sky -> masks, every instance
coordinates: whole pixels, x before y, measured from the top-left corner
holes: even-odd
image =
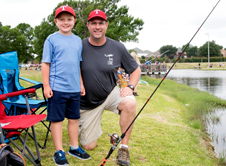
[[[175,47],[181,47],[190,41],[196,32],[198,32],[191,42],[191,45],[199,47],[206,43],[208,40],[210,41],[214,40],[217,44],[226,48],[226,14],[225,10],[226,2],[225,0],[221,0],[210,16],[199,31],[198,30],[201,25],[216,4],[220,0],[143,0],[121,0],[117,6],[126,5],[129,7],[129,15],[142,19],[144,22],[143,28],[138,37],[138,42],[129,42],[123,43],[127,49],[132,49],[136,47],[142,50],[148,50],[154,52],[164,45],[172,45]],[[29,24],[33,27],[40,25],[41,21],[53,12],[53,10],[59,2],[63,2],[63,0],[0,0],[0,22],[4,25],[2,26],[9,25],[13,28],[20,23],[25,23]]]

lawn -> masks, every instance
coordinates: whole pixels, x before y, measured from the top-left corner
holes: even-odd
[[[131,166],[183,166],[216,166],[222,164],[222,161],[216,158],[209,140],[208,136],[203,129],[202,115],[207,111],[219,105],[226,107],[226,101],[209,94],[187,86],[175,82],[170,80],[165,80],[145,107],[135,122],[133,130],[129,144],[131,160]],[[109,134],[117,133],[120,134],[119,122],[119,116],[110,112],[105,111],[101,122],[103,133],[97,142],[97,146],[94,150],[88,151],[92,158],[91,160],[83,161],[68,155],[66,155],[70,165],[83,166],[83,165],[92,166],[99,165],[104,157],[106,157],[111,146],[110,141]],[[160,81],[161,80],[148,77],[142,77],[145,81],[149,82],[149,87],[145,84],[139,84],[138,86],[137,109],[138,113],[142,107],[157,86]],[[40,149],[42,166],[51,166],[55,165],[52,159],[55,149],[51,137],[49,135],[46,149]],[[20,76],[32,79],[41,82],[41,71],[31,70],[23,70],[22,68]],[[63,139],[64,150],[68,152],[69,142],[67,130],[67,120],[64,121],[63,135],[64,141]],[[37,135],[39,142],[43,142],[46,130],[40,123],[36,127]],[[112,154],[106,164],[110,166],[116,165],[117,148]],[[33,150],[35,150],[33,144],[29,143]],[[22,82],[22,86],[30,86]],[[28,160],[26,165],[32,165]],[[41,96],[41,91],[39,91],[39,95]],[[178,90],[174,90],[176,86]],[[190,104],[187,108],[186,104]]]

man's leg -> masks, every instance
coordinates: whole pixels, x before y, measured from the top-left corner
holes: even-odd
[[[81,117],[79,121],[79,134],[80,142],[84,150],[91,150],[95,148],[96,147],[97,139],[101,136],[102,132],[101,127],[101,119],[103,112],[104,109],[103,104],[98,107],[92,110],[80,110],[80,115]]]
[[[136,101],[133,99],[127,98],[123,100],[122,100],[119,105],[118,108],[120,111],[120,122],[121,132],[124,133],[131,123],[135,117],[136,115]],[[129,141],[130,136],[132,131],[133,125],[132,125],[121,142],[123,144],[127,145]]]
[[[88,150],[93,150],[95,147],[96,146],[97,140],[94,141],[86,145],[82,145],[83,149]]]
[[[122,100],[119,105],[118,108],[120,111],[120,122],[121,132],[124,133],[134,119],[136,115],[136,102],[134,99],[130,99],[126,98],[127,99]],[[122,139],[120,147],[118,151],[117,162],[118,165],[129,166],[130,164],[130,158],[128,144],[132,130],[133,126],[133,124],[126,133],[125,137]]]

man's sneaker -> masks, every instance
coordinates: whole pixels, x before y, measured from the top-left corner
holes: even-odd
[[[123,166],[129,166],[130,164],[130,160],[129,149],[125,147],[121,147],[120,149],[119,147],[117,159],[118,160],[117,163],[118,165]]]
[[[80,159],[85,160],[91,159],[90,155],[88,154],[79,146],[79,148],[77,149],[73,149],[72,151],[71,146],[68,152],[68,154],[76,157]]]
[[[53,159],[56,165],[60,166],[63,165],[69,165],[69,164],[65,156],[65,152],[64,152],[61,150],[57,151],[56,151],[53,157]]]

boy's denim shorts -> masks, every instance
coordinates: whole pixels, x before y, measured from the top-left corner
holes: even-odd
[[[80,117],[80,92],[76,92],[72,93],[65,92],[53,91],[53,95],[52,97],[48,99],[47,112],[47,121],[55,122],[59,122],[64,120],[64,118],[73,119],[79,119]]]

